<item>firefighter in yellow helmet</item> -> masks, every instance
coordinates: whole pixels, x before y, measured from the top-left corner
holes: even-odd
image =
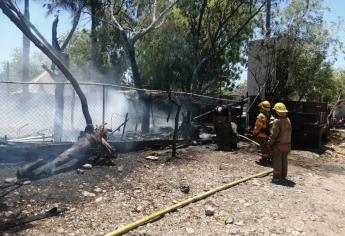
[[[272,182],[277,183],[285,180],[287,176],[288,162],[287,158],[289,153],[291,149],[291,134],[292,130],[290,120],[285,116],[288,112],[286,106],[282,103],[276,103],[273,109],[273,111],[275,118],[272,125],[271,133],[269,137],[268,144],[269,148],[272,150],[273,164],[273,177]]]
[[[255,126],[253,131],[253,135],[256,139],[259,144],[260,144],[261,154],[261,158],[259,162],[263,164],[266,164],[270,162],[271,154],[271,152],[267,145],[268,139],[270,133],[269,132],[270,112],[271,106],[269,101],[264,101],[259,104],[260,112],[256,119]]]

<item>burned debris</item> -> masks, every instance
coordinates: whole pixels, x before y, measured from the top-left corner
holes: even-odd
[[[334,69],[328,54],[331,48],[343,49],[324,24],[322,3],[298,0],[287,3],[262,0],[254,1],[180,1],[176,0],[162,1],[47,1],[43,2],[0,0],[0,9],[8,24],[19,30],[23,40],[22,51],[15,50],[9,62],[0,60],[0,100],[2,109],[0,113],[0,234],[39,235],[121,235],[133,230],[133,235],[145,235],[149,232],[165,235],[203,235],[211,233],[217,235],[288,234],[343,235],[345,205],[337,198],[345,189],[344,176],[345,119],[344,104],[345,72]],[[29,12],[33,3],[38,16],[45,15],[47,22],[41,32],[31,21]],[[72,18],[71,27],[67,33],[58,31],[66,28],[66,11]],[[266,15],[266,24],[262,24],[262,15]],[[11,27],[4,27],[4,37]],[[30,43],[36,46],[30,54]],[[246,84],[242,76],[247,76]]]

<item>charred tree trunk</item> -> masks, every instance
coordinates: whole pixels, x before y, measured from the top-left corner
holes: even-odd
[[[128,55],[131,67],[133,81],[136,87],[141,89],[143,86],[140,75],[138,65],[136,59],[135,50],[134,46],[129,40],[125,32],[121,32],[122,38],[124,42],[125,49]],[[143,107],[141,131],[144,135],[145,134],[149,133],[150,123],[150,105],[151,99],[149,99],[147,94],[144,92],[139,91],[139,96],[143,102]]]
[[[110,152],[112,152],[112,147],[106,142],[106,134],[109,130],[104,129],[104,126],[99,132],[99,129],[94,130],[91,117],[88,108],[88,104],[86,98],[79,85],[79,84],[60,57],[60,53],[58,53],[47,44],[45,39],[40,39],[36,37],[36,35],[31,32],[29,27],[30,23],[26,21],[22,15],[13,4],[11,0],[0,0],[0,7],[4,13],[42,52],[49,57],[52,61],[60,70],[71,83],[75,91],[80,99],[83,113],[86,123],[85,133],[75,144],[53,160],[41,165],[41,162],[33,164],[27,169],[18,170],[18,177],[21,178],[27,177],[32,178],[37,178],[58,173],[63,170],[74,168],[83,164],[94,154],[99,150],[98,145],[102,145]],[[57,47],[59,46],[57,42],[55,42]]]
[[[123,30],[121,33],[121,36],[124,43],[124,47],[129,58],[131,68],[132,72],[132,76],[135,87],[140,88],[140,89],[144,87],[143,86],[140,75],[138,65],[136,59],[135,48],[133,43],[131,43],[126,34]]]
[[[22,81],[28,81],[28,80],[30,77],[30,72],[29,68],[30,62],[30,40],[25,36],[27,35],[23,34],[23,58],[22,77]],[[24,17],[29,20],[30,19],[29,6],[29,0],[25,0],[24,7]],[[26,96],[28,92],[28,86],[24,84],[23,86],[24,96]]]
[[[61,172],[62,169],[66,170],[67,169],[72,169],[77,167],[83,164],[87,161],[89,157],[96,153],[97,147],[99,142],[94,134],[87,134],[82,138],[70,148],[65,151],[53,160],[43,164],[37,168],[32,168],[32,165],[23,168],[18,170],[17,175],[18,178],[25,178],[36,179],[52,175]]]
[[[54,142],[61,142],[63,133],[64,101],[64,84],[56,84],[55,91],[55,106],[54,127],[54,134],[53,136]],[[57,34],[58,16],[57,16],[53,23],[52,28],[52,46],[56,53],[60,58],[63,62],[66,67],[68,68],[69,62],[68,55],[64,54],[61,49],[57,38]],[[64,82],[65,80],[64,76],[59,75],[54,77],[55,82]],[[52,69],[56,66],[52,65]]]

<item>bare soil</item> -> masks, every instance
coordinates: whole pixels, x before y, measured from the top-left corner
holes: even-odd
[[[215,151],[215,145],[193,146],[178,150],[179,158],[166,163],[166,159],[171,153],[167,151],[144,151],[119,155],[115,166],[98,166],[79,174],[73,171],[35,181],[12,192],[0,200],[0,222],[48,210],[54,206],[67,207],[68,211],[59,216],[38,221],[3,232],[4,235],[102,235],[115,229],[181,200],[240,178],[260,172],[268,168],[254,163],[260,157],[253,147],[242,144],[240,150],[233,152],[223,152]],[[342,146],[345,136],[342,132],[336,142],[330,142],[322,153],[293,150],[289,157],[289,186],[271,184],[272,175],[255,179],[218,193],[204,200],[194,203],[167,215],[159,220],[147,224],[128,233],[128,235],[345,235],[345,153]],[[14,176],[17,166],[0,165],[0,180]],[[159,156],[159,160],[155,161],[145,159],[149,155]],[[181,186],[190,187],[190,192],[186,194],[181,191]],[[215,214],[207,217],[204,209],[211,209]]]

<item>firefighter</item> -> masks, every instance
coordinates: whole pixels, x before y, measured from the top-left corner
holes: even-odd
[[[232,128],[231,123],[231,113],[228,107],[224,105],[222,100],[218,100],[218,105],[213,111],[214,126],[216,134],[216,138],[218,149],[218,150],[225,151],[230,151],[234,149],[237,149],[237,138],[235,133]]]
[[[253,135],[256,139],[259,144],[260,144],[261,154],[261,158],[258,163],[267,164],[271,162],[271,153],[267,145],[268,138],[270,133],[269,132],[270,112],[271,106],[269,101],[264,101],[259,104],[260,110],[260,112],[256,119],[255,126],[253,131]]]
[[[291,134],[292,130],[290,120],[286,116],[288,111],[283,103],[276,103],[273,109],[275,118],[272,125],[271,133],[269,137],[268,143],[268,147],[272,150],[273,164],[273,177],[272,182],[277,183],[285,180],[287,176],[288,166],[288,155],[291,149]]]

